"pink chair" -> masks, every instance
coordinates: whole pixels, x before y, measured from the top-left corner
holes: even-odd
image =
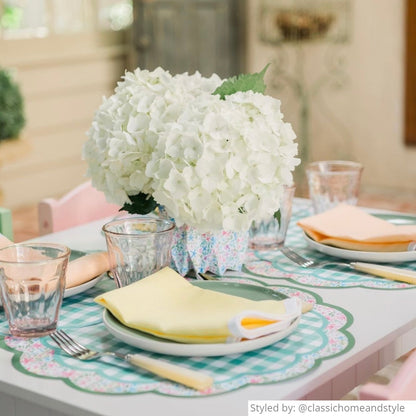
[[[367,383],[362,386],[359,391],[359,400],[416,400],[416,350],[414,350],[400,368],[398,372],[390,382],[388,385],[381,385],[374,383]]]
[[[60,199],[47,198],[40,201],[38,205],[39,234],[42,235],[62,230],[85,223],[109,216],[113,216],[119,214],[120,206],[107,202],[104,193],[94,188],[89,180],[78,186],[65,195]]]

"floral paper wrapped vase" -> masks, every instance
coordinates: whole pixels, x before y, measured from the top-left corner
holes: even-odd
[[[112,96],[104,100],[96,113],[83,150],[83,155],[88,164],[88,172],[94,186],[105,193],[108,201],[122,205],[129,213],[146,214],[162,205],[167,215],[175,220],[177,228],[172,249],[172,266],[183,275],[193,268],[197,272],[209,271],[222,275],[226,269],[241,270],[247,245],[248,230],[253,220],[260,221],[272,215],[278,209],[283,187],[291,183],[293,169],[298,165],[296,137],[290,124],[283,121],[279,100],[264,94],[265,86],[263,79],[266,68],[260,73],[236,77],[223,81],[216,74],[207,79],[198,73],[172,75],[159,67],[153,71],[137,69],[133,72],[126,72]]]

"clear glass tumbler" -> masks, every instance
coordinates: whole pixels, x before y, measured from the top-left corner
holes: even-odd
[[[306,169],[309,190],[309,194],[315,214],[320,213],[332,208],[341,203],[345,203],[351,205],[356,205],[357,203],[363,167],[360,163],[349,161],[344,161],[337,160],[333,161],[321,161],[310,163]]]
[[[0,293],[3,305],[8,321],[11,335],[21,337],[40,337],[55,331],[57,324],[65,286],[65,274],[70,252],[68,247],[56,244],[34,243],[8,245],[0,250]]]
[[[270,250],[277,249],[284,244],[289,224],[291,218],[293,199],[296,187],[294,185],[290,186],[285,186],[280,202],[279,216],[273,216],[266,220],[260,221],[254,221],[251,226],[249,232],[249,248],[257,250]]]
[[[171,258],[171,252],[172,238],[175,225],[173,221],[164,219],[142,216],[131,216],[114,220],[104,225],[103,229],[106,239],[107,247],[111,264],[111,271],[118,287],[124,287],[149,275],[169,265]]]

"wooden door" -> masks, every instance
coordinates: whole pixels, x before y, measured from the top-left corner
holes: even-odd
[[[197,70],[203,75],[208,76],[215,72],[222,77],[227,77],[244,71],[245,31],[245,0],[134,0],[133,46],[134,54],[132,65],[151,70],[159,66],[169,71],[173,74],[185,72],[193,73]]]

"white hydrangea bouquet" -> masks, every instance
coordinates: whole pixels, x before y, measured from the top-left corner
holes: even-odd
[[[161,68],[152,71],[137,69],[133,72],[127,72],[117,86],[113,95],[105,99],[96,113],[84,147],[83,155],[88,164],[88,173],[95,187],[104,192],[108,201],[119,204],[130,213],[147,214],[162,205],[168,215],[175,220],[178,232],[171,252],[184,258],[177,260],[176,269],[183,274],[191,267],[200,272],[209,270],[221,274],[228,268],[240,269],[248,239],[234,236],[246,234],[253,220],[260,221],[275,214],[284,185],[292,183],[292,171],[298,165],[296,137],[290,124],[283,121],[279,100],[265,95],[264,73],[267,67],[261,73],[244,75],[223,81],[216,75],[206,78],[197,73],[190,75],[186,73],[173,76]],[[235,241],[236,249],[244,252],[236,259],[237,265],[229,264],[231,255],[214,244],[225,236],[225,246]],[[205,242],[207,246],[196,250],[195,245]],[[190,259],[189,252],[196,252],[198,259]]]

